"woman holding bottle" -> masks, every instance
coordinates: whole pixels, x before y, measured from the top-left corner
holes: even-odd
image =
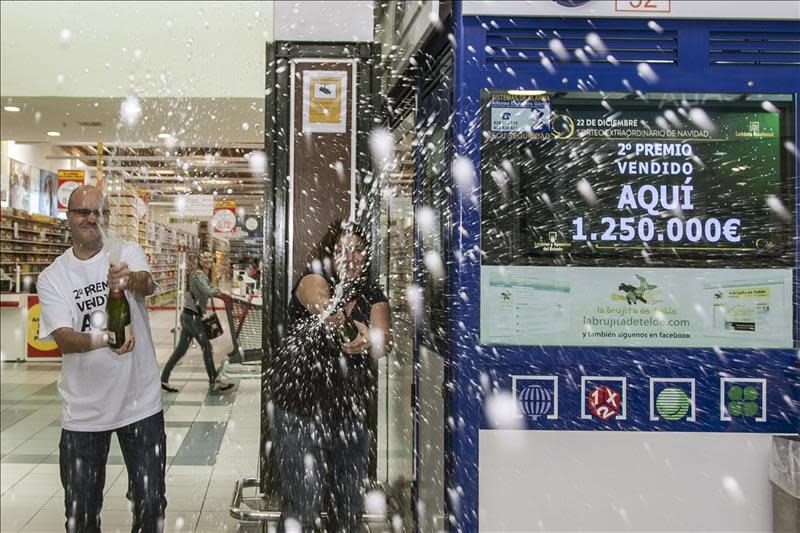
[[[180,318],[181,328],[181,333],[179,341],[174,351],[165,365],[161,377],[161,388],[167,392],[178,392],[177,388],[170,386],[169,381],[172,370],[180,359],[185,355],[192,339],[195,339],[202,349],[203,358],[209,382],[209,393],[218,394],[231,389],[234,385],[218,378],[213,358],[213,348],[207,336],[201,320],[205,312],[208,299],[221,293],[210,285],[209,278],[213,261],[212,253],[205,251],[198,256],[198,267],[192,273],[189,280],[189,288]]]
[[[287,520],[296,520],[304,531],[313,531],[324,501],[329,501],[328,530],[333,531],[356,531],[363,509],[364,484],[368,463],[369,435],[366,421],[368,405],[373,397],[376,383],[371,358],[380,358],[391,349],[389,306],[386,297],[370,276],[368,238],[356,224],[335,222],[317,246],[310,267],[300,278],[292,292],[287,333],[275,354],[271,367],[272,425],[281,481],[282,511],[281,532]],[[329,487],[325,482],[328,478],[335,480]]]

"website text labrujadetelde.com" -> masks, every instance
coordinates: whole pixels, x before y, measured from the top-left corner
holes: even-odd
[[[597,306],[596,312],[604,316],[582,316],[584,328],[583,338],[599,337],[604,338],[619,338],[624,339],[635,338],[650,339],[654,338],[669,339],[687,339],[691,337],[689,331],[691,323],[689,319],[668,318],[668,315],[678,314],[674,308],[667,308],[656,310],[652,310],[644,308],[626,308]],[[679,329],[683,331],[628,331],[630,327]],[[618,327],[625,328],[626,331],[612,331]],[[607,328],[603,330],[595,330],[599,327]]]

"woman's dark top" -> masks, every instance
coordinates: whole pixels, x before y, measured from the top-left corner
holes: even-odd
[[[293,288],[289,311],[289,322],[286,333],[274,355],[271,367],[270,385],[273,403],[279,408],[300,416],[310,417],[318,415],[328,419],[364,418],[376,381],[373,376],[371,356],[367,353],[356,355],[343,354],[339,340],[327,325],[320,324],[319,316],[311,314],[295,295],[300,281]],[[377,284],[366,288],[358,298],[350,317],[369,326],[370,309],[373,304],[389,301]],[[333,282],[326,278],[334,294]]]

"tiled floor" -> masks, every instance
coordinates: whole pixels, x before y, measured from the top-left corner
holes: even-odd
[[[253,476],[257,473],[260,423],[260,381],[256,379],[234,379],[239,385],[234,393],[222,396],[207,396],[207,380],[199,347],[193,347],[173,373],[171,383],[181,390],[178,394],[164,394],[168,465],[166,531],[220,532],[237,530],[237,522],[227,514],[235,480]],[[40,533],[64,531],[64,498],[58,471],[58,447],[62,404],[56,388],[60,363],[3,363],[0,367],[0,428],[2,441],[0,445],[0,529],[1,533],[22,531]],[[103,531],[130,531],[131,517],[126,497],[127,475],[116,439],[112,439],[108,463],[105,496],[102,514]],[[174,311],[153,311],[150,316],[160,367],[171,354]],[[213,341],[217,364],[230,350],[230,338],[226,335]]]

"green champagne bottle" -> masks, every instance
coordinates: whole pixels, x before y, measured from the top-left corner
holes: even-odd
[[[117,349],[124,345],[127,340],[131,338],[131,324],[129,304],[123,290],[111,290],[109,293],[107,307],[106,306],[108,343],[112,348]]]
[[[344,344],[351,342],[356,339],[359,334],[358,329],[354,321],[351,317],[347,317],[344,324],[340,329],[340,335],[341,343]]]

